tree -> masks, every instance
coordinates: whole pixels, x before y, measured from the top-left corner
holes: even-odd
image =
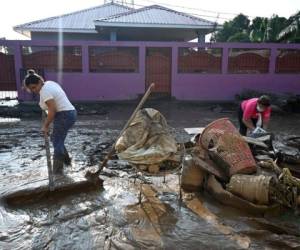
[[[249,28],[249,37],[251,42],[263,42],[264,40],[265,33],[267,28],[268,18],[258,17],[257,17],[252,20],[252,23]]]
[[[250,21],[246,15],[240,14],[230,21],[225,22],[222,29],[214,33],[211,40],[217,42],[284,42],[300,42],[300,10],[296,14],[287,19],[284,17],[279,17],[278,15],[274,15],[270,18],[260,17],[255,17],[250,24]]]
[[[269,20],[268,18],[267,26],[265,31],[265,35],[263,41],[266,42],[277,42],[277,37],[280,32],[287,24],[287,19],[283,17],[279,17],[278,15],[273,15]]]
[[[248,29],[249,27],[250,21],[247,16],[243,15],[244,14],[240,14],[232,20],[232,26],[238,31],[243,31]]]
[[[246,32],[238,32],[240,33],[235,33],[235,34],[228,38],[227,42],[251,42],[249,36]]]
[[[279,41],[292,42],[296,42],[300,43],[300,11],[298,11],[295,15],[291,16],[287,21],[287,26],[283,28],[279,34],[278,33],[277,40]]]
[[[239,33],[243,33],[243,38],[245,38],[245,34],[247,34],[247,31],[249,27],[250,21],[247,16],[246,16],[242,14],[237,15],[234,19],[230,21],[226,21],[223,25],[223,28],[219,31],[213,34],[212,39],[213,41],[220,42],[226,42],[230,39],[234,39],[232,38],[235,34]]]

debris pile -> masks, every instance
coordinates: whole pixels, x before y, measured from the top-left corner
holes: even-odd
[[[159,111],[151,108],[147,108],[139,111],[129,126],[118,140],[116,144],[115,149],[120,159],[125,160],[139,171],[153,175],[159,175],[170,171],[174,171],[180,167],[184,150],[183,145],[177,143],[171,133],[165,118],[161,114]]]
[[[300,192],[300,180],[296,178],[297,166],[300,162],[300,137],[291,137],[279,140],[269,133],[259,133],[252,137],[242,137],[228,118],[219,119],[198,130],[199,132],[191,141],[180,145],[171,134],[165,118],[155,109],[147,108],[139,111],[129,126],[118,140],[115,147],[119,159],[126,161],[138,171],[148,175],[162,175],[181,170],[181,186],[185,191],[194,192],[205,190],[209,192],[223,203],[255,212],[264,212],[271,208],[281,206],[296,209]]]
[[[249,210],[253,212],[263,212],[273,207],[280,206],[296,209],[299,204],[300,190],[300,179],[296,178],[296,174],[300,172],[299,165],[300,154],[299,150],[300,146],[300,137],[290,137],[287,139],[279,141],[271,134],[266,133],[260,134],[255,138],[247,137],[242,137],[232,123],[226,117],[215,121],[208,125],[204,130],[199,129],[200,133],[193,138],[193,143],[186,144],[187,150],[187,155],[194,164],[194,168],[197,167],[204,171],[203,176],[198,183],[193,183],[191,177],[195,172],[190,171],[190,182],[186,177],[182,182],[182,188],[188,191],[200,191],[199,186],[208,191],[222,203]],[[193,168],[191,166],[183,163],[183,173]],[[195,189],[190,189],[192,184]]]

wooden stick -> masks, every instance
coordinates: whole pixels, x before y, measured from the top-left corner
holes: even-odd
[[[151,93],[151,92],[155,85],[153,82],[149,87],[145,93],[143,97],[139,103],[129,119],[121,131],[119,135],[116,140],[112,146],[111,150],[110,150],[96,172],[94,173],[87,171],[87,173],[85,175],[86,178],[91,179],[97,178],[102,170],[106,165],[108,161],[111,157],[115,151],[115,147],[118,140],[124,132],[129,126],[135,117],[137,113],[141,108]]]
[[[50,148],[49,140],[48,135],[47,133],[44,133],[44,137],[46,153],[47,161],[48,174],[49,184],[49,190],[52,191],[53,191],[55,187],[54,188],[53,172],[51,159]],[[46,118],[46,113],[47,112],[43,111],[43,122]]]

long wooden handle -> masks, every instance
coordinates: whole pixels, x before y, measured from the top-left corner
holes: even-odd
[[[143,97],[139,103],[136,107],[134,111],[129,119],[119,134],[118,138],[117,138],[108,154],[107,154],[105,158],[99,167],[99,168],[95,174],[99,175],[102,170],[107,163],[110,158],[115,151],[115,147],[118,140],[124,132],[128,127],[135,117],[137,113],[141,108],[151,93],[151,92],[155,85],[153,82],[149,87],[145,93]]]
[[[53,170],[52,166],[50,150],[50,145],[48,136],[45,132],[44,135],[44,137],[46,153],[47,162],[48,174],[49,186],[49,190],[52,191],[54,190]],[[43,118],[42,120],[44,121],[46,117],[46,114],[43,110]]]

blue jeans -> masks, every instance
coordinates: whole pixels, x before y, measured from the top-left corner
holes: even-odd
[[[61,159],[63,158],[66,149],[65,148],[64,142],[67,135],[68,131],[73,125],[75,122],[77,117],[77,113],[76,110],[71,110],[69,111],[61,111],[56,113],[54,118],[53,125],[53,132],[51,136],[51,140],[53,144],[54,150],[54,158]]]

